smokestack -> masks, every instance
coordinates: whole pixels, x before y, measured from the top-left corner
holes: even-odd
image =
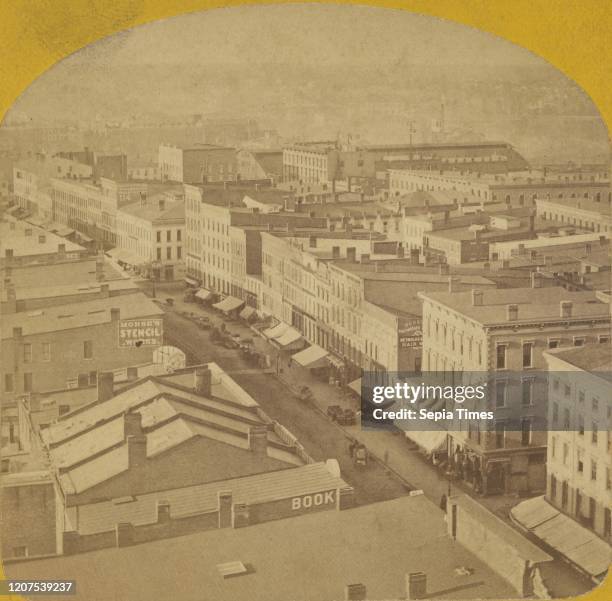
[[[560,304],[560,316],[564,318],[567,318],[572,317],[573,305],[574,304],[570,301],[561,301]]]
[[[518,319],[518,305],[516,304],[510,304],[508,305],[507,306],[507,321],[514,321]]]
[[[97,379],[97,383],[98,401],[106,401],[114,396],[114,372],[99,372]]]
[[[423,572],[414,572],[406,575],[406,599],[409,601],[419,600],[425,598],[427,594],[427,575]]]
[[[201,396],[210,397],[212,390],[212,373],[208,367],[203,367],[195,370],[194,375],[194,389],[197,394]]]
[[[267,432],[268,432],[267,428],[264,424],[263,426],[253,426],[249,429],[248,436],[249,449],[258,457],[263,457],[267,456],[267,447],[268,443]]]
[[[482,306],[483,304],[483,292],[480,290],[472,290],[472,305],[475,306]]]

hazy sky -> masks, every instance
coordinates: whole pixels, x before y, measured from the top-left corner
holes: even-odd
[[[403,11],[344,5],[284,5],[229,8],[201,12],[152,23],[106,39],[73,56],[70,61],[112,60],[121,63],[166,63],[196,61],[201,64],[224,62],[238,64],[247,62],[253,64],[281,61],[310,64],[354,62],[377,63],[398,61],[423,64],[436,63],[482,65],[509,64],[542,64],[541,60],[525,50],[490,34],[448,21],[413,14]]]

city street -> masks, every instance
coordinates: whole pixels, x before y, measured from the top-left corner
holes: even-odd
[[[266,412],[293,432],[313,458],[317,460],[336,458],[339,462],[343,477],[355,490],[356,503],[363,504],[394,498],[416,489],[420,490],[437,505],[442,495],[447,493],[449,484],[446,478],[399,432],[364,431],[359,424],[340,427],[325,416],[325,409],[332,404],[357,407],[357,403],[338,389],[315,379],[283,362],[280,377],[275,373],[275,352],[265,340],[259,337],[243,322],[225,322],[214,309],[194,303],[183,303],[183,284],[171,284],[155,288],[158,300],[173,299],[173,307],[165,305],[165,343],[179,346],[187,355],[188,363],[215,361],[252,395]],[[257,349],[271,354],[273,370],[255,369],[245,362],[237,350],[227,349],[210,341],[209,331],[202,331],[189,319],[182,316],[180,312],[190,312],[207,316],[216,326],[224,322],[230,332],[239,336],[253,338]],[[542,569],[548,587],[555,596],[566,596],[579,594],[590,586],[588,580],[560,559],[556,559]],[[514,496],[501,496],[478,497],[478,501],[509,524],[509,509],[521,500]],[[370,455],[376,459],[363,468],[355,467],[348,452],[348,445],[353,438],[365,444]],[[315,406],[300,402],[293,393],[300,383],[308,385],[314,392]],[[459,483],[451,482],[451,492],[460,492],[473,495],[473,491]],[[142,282],[142,287],[150,293],[150,283]]]

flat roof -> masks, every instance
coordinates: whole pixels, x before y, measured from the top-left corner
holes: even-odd
[[[101,550],[84,554],[9,564],[4,567],[8,577],[16,579],[54,579],[60,573],[63,579],[76,579],[78,583],[75,599],[94,601],[129,597],[130,601],[149,601],[163,591],[172,591],[173,596],[184,601],[201,601],[204,590],[206,598],[221,601],[265,600],[270,601],[330,601],[344,598],[344,588],[351,583],[366,584],[369,599],[406,599],[405,577],[408,573],[419,571],[427,573],[428,596],[458,599],[507,599],[515,596],[517,591],[466,548],[448,537],[442,511],[422,495],[397,499],[341,511],[324,511],[237,529],[229,528],[212,530],[137,546]],[[217,564],[238,560],[251,567],[246,575],[225,579],[218,573]],[[469,575],[462,575],[455,570],[463,566],[470,569]]]
[[[150,222],[161,220],[185,220],[185,204],[183,200],[173,201],[164,198],[163,193],[148,198],[145,203],[137,202],[122,206],[118,210],[118,214],[123,212],[128,214]],[[165,204],[163,209],[160,208],[159,201],[165,199]]]
[[[101,281],[87,281],[82,283],[78,283],[57,285],[24,287],[16,286],[16,298],[19,300],[26,300],[48,298],[85,294],[99,293],[102,286],[107,285],[110,291],[137,291],[140,289],[132,279],[118,279],[117,280]],[[2,300],[6,301],[7,293],[6,286],[2,292]]]
[[[26,256],[57,253],[59,244],[64,244],[66,253],[80,252],[85,253],[86,249],[79,245],[33,224],[22,222],[15,222],[15,227],[13,230],[8,222],[0,222],[0,256],[5,257],[7,249],[13,249],[13,256]],[[26,229],[31,233],[26,235]]]
[[[120,319],[126,319],[152,317],[161,317],[163,311],[144,294],[137,291],[137,293],[121,295],[99,299],[48,307],[35,310],[3,315],[2,339],[13,338],[13,328],[21,327],[23,336],[59,331],[102,324],[111,321],[110,310],[117,307],[120,311]]]
[[[592,291],[570,292],[561,287],[486,289],[480,291],[482,295],[482,305],[472,305],[472,292],[422,292],[418,295],[425,300],[432,300],[441,304],[482,324],[507,323],[507,304],[518,304],[518,317],[515,324],[525,320],[557,321],[561,319],[569,321],[597,317],[610,317],[610,305],[597,299],[596,292]],[[572,318],[560,318],[560,304],[563,300],[573,302]]]
[[[554,350],[554,356],[574,366],[586,371],[603,371],[612,372],[612,346],[609,342],[600,344],[590,344],[579,347],[575,347],[564,349]]]

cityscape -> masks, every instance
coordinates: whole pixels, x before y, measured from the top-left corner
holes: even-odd
[[[500,39],[453,23],[403,12],[362,7],[297,5],[226,9],[174,18],[123,32],[71,55],[32,84],[5,117],[0,132],[0,300],[2,360],[0,366],[1,555],[6,579],[73,582],[68,599],[140,601],[164,595],[184,601],[294,601],[555,598],[584,594],[605,580],[612,558],[612,433],[611,257],[612,197],[608,132],[587,94],[541,59]]]

